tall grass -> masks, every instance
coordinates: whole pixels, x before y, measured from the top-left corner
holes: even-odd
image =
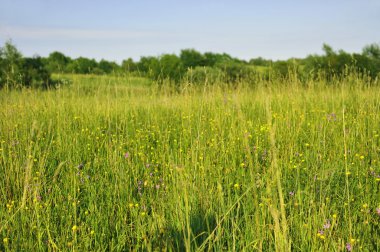
[[[0,92],[0,176],[0,250],[9,251],[57,250],[62,251],[198,250],[229,251],[340,251],[350,250],[380,251],[380,137],[380,88],[368,86],[365,79],[350,75],[328,86],[323,80],[309,81],[306,86],[295,79],[286,80],[258,80],[254,83],[240,83],[232,87],[217,85],[195,87],[190,83],[185,83],[175,90],[157,86],[143,79],[123,77],[102,77],[69,75],[72,84],[48,91],[29,90]]]

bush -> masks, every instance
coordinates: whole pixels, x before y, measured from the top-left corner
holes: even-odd
[[[230,61],[232,62],[220,63],[222,64],[217,64],[217,67],[223,71],[225,79],[225,82],[229,83],[233,83],[242,81],[244,80],[248,81],[252,79],[255,76],[256,72],[253,68],[249,66],[239,62]]]
[[[199,85],[208,84],[212,84],[216,83],[221,82],[224,80],[224,74],[220,69],[211,67],[196,67],[193,69],[191,68],[187,70],[186,75],[185,73],[185,78],[188,82]]]

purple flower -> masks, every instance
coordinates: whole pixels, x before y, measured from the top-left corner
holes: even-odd
[[[127,151],[124,155],[125,159],[128,159],[130,157],[130,153],[128,152]]]
[[[324,231],[323,230],[319,230],[318,233],[318,234],[323,235],[324,233]]]
[[[296,192],[293,191],[289,192],[290,197],[291,196],[294,196],[296,194],[294,193]]]
[[[327,221],[323,226],[324,229],[329,229],[331,226],[330,220],[327,220]]]
[[[327,116],[327,120],[329,121],[334,120],[332,121],[336,121],[336,114],[334,113],[329,114]]]
[[[349,243],[347,243],[346,246],[347,251],[352,251],[352,245]]]
[[[380,217],[380,208],[376,208],[376,212]]]

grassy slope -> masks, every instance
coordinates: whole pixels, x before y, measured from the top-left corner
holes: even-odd
[[[0,166],[0,250],[73,249],[81,251],[96,250],[182,249],[247,250],[283,251],[291,248],[295,251],[323,251],[344,250],[347,243],[367,251],[380,250],[380,216],[375,212],[380,206],[380,164],[380,93],[378,88],[327,88],[305,89],[295,86],[274,91],[266,88],[225,90],[214,88],[200,93],[188,91],[182,94],[157,93],[154,86],[141,79],[74,76],[65,76],[73,80],[72,85],[55,91],[29,91],[0,93],[0,139],[1,143]]]

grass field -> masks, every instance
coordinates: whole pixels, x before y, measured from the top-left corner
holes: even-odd
[[[291,82],[284,87],[274,81],[271,89],[265,83],[257,82],[255,88],[240,85],[234,88],[215,86],[195,89],[185,84],[179,93],[159,87],[144,79],[123,77],[66,76],[73,84],[48,91],[25,90],[21,91],[0,91],[0,191],[0,251],[179,251],[369,251],[380,251],[380,87],[367,87],[365,80],[349,78],[332,87],[320,82],[311,83],[307,88]]]

